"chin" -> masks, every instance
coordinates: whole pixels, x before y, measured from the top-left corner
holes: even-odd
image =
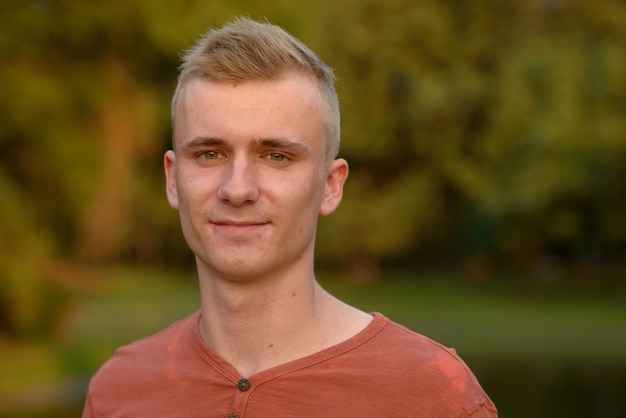
[[[242,260],[222,260],[218,261],[214,260],[202,263],[211,276],[220,277],[233,282],[247,282],[256,280],[269,274],[266,263],[259,263],[255,262],[249,258]]]

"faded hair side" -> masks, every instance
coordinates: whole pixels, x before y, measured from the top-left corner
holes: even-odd
[[[327,157],[328,162],[338,155],[340,139],[340,114],[338,100],[334,85],[335,77],[332,69],[328,66],[309,48],[282,28],[267,22],[260,22],[241,17],[218,29],[211,29],[188,50],[184,52],[177,85],[172,102],[172,123],[175,124],[176,109],[182,90],[190,80],[199,78],[210,81],[240,82],[262,80],[277,80],[289,73],[303,74],[316,82],[326,103]]]

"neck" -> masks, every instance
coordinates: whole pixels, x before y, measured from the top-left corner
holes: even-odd
[[[202,303],[202,317],[200,323],[200,332],[207,345],[232,365],[244,377],[314,353],[351,337],[363,328],[371,320],[370,316],[347,306],[330,295],[319,286],[312,274],[287,279],[257,280],[250,282],[240,282],[226,281],[200,274],[200,284]]]

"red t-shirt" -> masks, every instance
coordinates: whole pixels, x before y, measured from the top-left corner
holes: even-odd
[[[351,339],[312,355],[255,374],[245,379],[227,362],[205,345],[198,331],[199,311],[185,319],[152,336],[123,347],[101,368],[91,381],[83,418],[136,417],[214,417],[225,418],[312,417],[371,418],[379,417],[476,418],[497,417],[496,409],[469,369],[453,351],[376,313],[372,322],[362,331]]]

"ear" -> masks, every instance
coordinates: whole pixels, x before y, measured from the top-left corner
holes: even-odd
[[[327,171],[326,176],[325,188],[323,198],[320,209],[320,214],[325,216],[331,214],[339,205],[342,199],[344,185],[348,175],[349,169],[347,161],[341,158],[333,161],[330,165]]]
[[[166,184],[166,193],[168,201],[171,207],[175,209],[179,208],[177,188],[176,181],[176,156],[173,150],[167,150],[164,156],[164,165]]]

